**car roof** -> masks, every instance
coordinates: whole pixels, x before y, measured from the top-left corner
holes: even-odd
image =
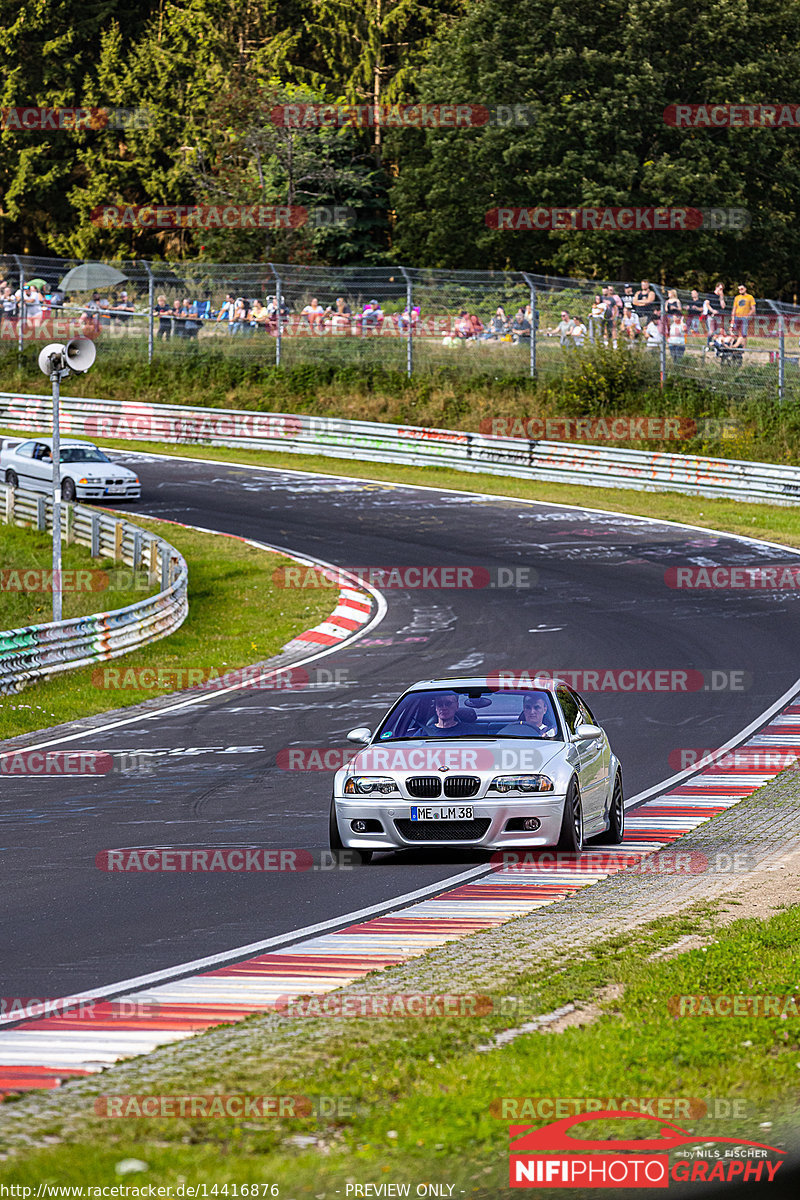
[[[61,448],[68,447],[89,447],[95,449],[99,448],[95,444],[85,440],[80,440],[68,438],[60,438],[60,444]],[[42,443],[51,446],[53,441],[52,436],[33,435],[32,437],[21,439],[19,444],[30,441]]]
[[[476,677],[458,677],[422,680],[411,685],[404,694],[418,690],[428,690],[434,688],[444,690],[473,687],[496,688],[500,690],[539,690],[554,692],[558,686],[569,686],[565,680],[551,677],[540,677],[523,672],[518,674],[509,671],[494,673],[490,676]],[[509,676],[504,683],[494,676]]]

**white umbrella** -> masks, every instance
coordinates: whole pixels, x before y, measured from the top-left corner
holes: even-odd
[[[112,287],[127,280],[127,276],[117,269],[102,263],[88,262],[72,269],[64,276],[59,285],[60,289],[65,292],[79,292]]]

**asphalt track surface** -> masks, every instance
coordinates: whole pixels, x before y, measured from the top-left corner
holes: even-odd
[[[261,470],[113,452],[141,474],[144,496],[138,511],[274,544],[346,567],[483,567],[494,581],[523,582],[521,587],[384,590],[389,612],[371,633],[315,665],[339,673],[339,682],[290,693],[244,690],[71,740],[65,747],[148,754],[149,773],[73,779],[4,778],[0,795],[0,842],[3,852],[0,996],[41,997],[75,994],[271,937],[379,904],[488,862],[484,853],[382,855],[360,870],[230,874],[107,874],[94,865],[97,852],[118,847],[249,845],[325,849],[331,774],[280,770],[275,757],[285,747],[341,747],[352,726],[375,723],[401,689],[419,679],[505,670],[667,669],[705,672],[702,690],[585,693],[623,764],[628,797],[673,775],[669,754],[679,748],[722,746],[769,707],[796,681],[792,648],[800,640],[800,597],[792,591],[679,591],[665,586],[665,568],[678,565],[745,565],[798,561],[785,550],[627,516],[277,470]]]

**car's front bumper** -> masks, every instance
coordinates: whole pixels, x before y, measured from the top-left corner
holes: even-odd
[[[471,806],[474,811],[474,821],[489,821],[483,830],[461,830],[466,836],[445,836],[445,830],[437,831],[436,822],[410,823],[412,802],[405,799],[366,801],[362,798],[336,797],[334,802],[340,836],[344,846],[349,849],[393,850],[426,847],[475,847],[491,849],[556,845],[560,837],[565,795],[537,793],[531,796],[504,797],[500,800],[448,801],[413,802],[438,807],[446,805]],[[541,823],[537,831],[506,830],[508,822],[522,817],[537,817]],[[354,819],[380,823],[382,830],[356,834],[350,825]],[[398,821],[409,823],[398,828]]]
[[[141,496],[141,483],[126,484],[120,489],[109,488],[103,483],[98,481],[98,483],[76,484],[76,495],[78,500],[102,500],[106,501],[121,500],[139,500]]]

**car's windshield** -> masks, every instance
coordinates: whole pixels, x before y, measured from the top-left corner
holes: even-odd
[[[545,690],[506,689],[485,687],[421,689],[401,698],[377,730],[376,739],[383,742],[421,738],[512,738],[525,737],[564,740],[551,695]]]
[[[62,449],[60,453],[60,463],[109,462],[110,460],[98,449],[94,447],[68,447]]]

